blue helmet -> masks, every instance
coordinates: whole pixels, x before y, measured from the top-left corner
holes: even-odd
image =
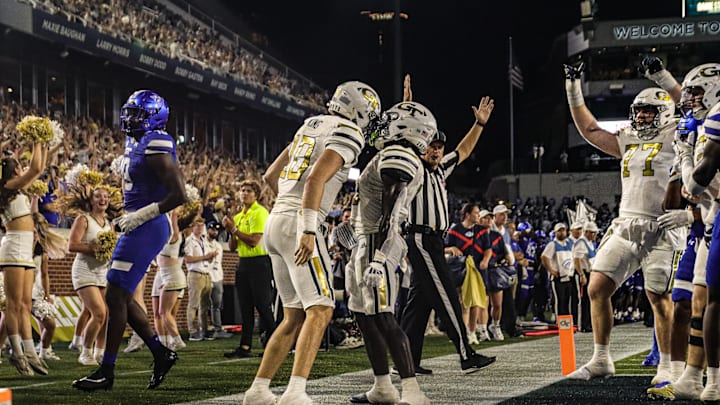
[[[516,229],[520,232],[528,231],[532,231],[532,226],[530,223],[523,221],[518,224]]]
[[[138,90],[131,95],[121,109],[120,120],[120,129],[127,134],[138,133],[143,133],[151,130],[164,129],[168,120],[169,112],[169,107],[163,98],[155,92],[150,90]]]
[[[546,233],[541,229],[537,231],[535,233],[538,238],[546,238]]]

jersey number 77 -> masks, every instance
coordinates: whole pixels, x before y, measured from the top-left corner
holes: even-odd
[[[654,171],[652,167],[652,162],[655,157],[662,149],[663,143],[646,143],[642,144],[630,144],[626,145],[623,161],[622,177],[629,177],[631,173],[628,166],[629,166],[630,161],[636,153],[642,153],[647,152],[642,172],[643,176],[654,176]]]

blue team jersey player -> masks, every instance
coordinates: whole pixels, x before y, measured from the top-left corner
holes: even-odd
[[[126,214],[119,218],[116,225],[123,233],[116,245],[107,276],[108,284],[106,295],[108,318],[106,333],[106,349],[100,367],[88,376],[72,382],[74,387],[86,391],[113,388],[115,362],[126,324],[130,325],[151,350],[154,358],[154,367],[148,388],[153,389],[161,383],[178,358],[175,352],[162,345],[150,326],[145,313],[133,298],[133,293],[154,257],[158,254],[169,239],[171,231],[169,220],[165,214],[186,201],[182,175],[176,161],[175,141],[165,130],[170,109],[161,95],[149,90],[139,90],[132,94],[122,108],[120,127],[127,136],[122,166],[123,174],[123,190]]]

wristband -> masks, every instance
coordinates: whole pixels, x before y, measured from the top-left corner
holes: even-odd
[[[568,103],[570,107],[578,107],[585,104],[583,96],[579,79],[573,80],[568,79],[566,82],[566,90]]]
[[[316,232],[312,231],[305,230],[304,232],[303,230],[303,234],[307,235],[311,235],[315,236],[316,234]]]
[[[381,250],[377,249],[376,249],[373,257],[372,262],[378,263],[382,265],[384,265],[386,261],[386,256]]]
[[[685,185],[688,192],[690,192],[689,183],[693,182],[692,177],[694,171],[694,167],[693,162],[691,158],[683,158],[681,161],[681,176],[683,184]],[[692,192],[691,195],[695,195]]]
[[[303,208],[301,211],[303,228],[303,232],[309,231],[315,233],[317,229],[317,222],[318,214],[317,210],[309,209],[311,208]]]
[[[647,78],[653,81],[660,87],[664,90],[668,92],[675,88],[678,83],[677,82],[670,72],[665,69],[652,74],[648,74]]]
[[[485,127],[485,124],[480,122],[479,120],[476,120],[474,124],[475,125],[480,127],[483,128]]]

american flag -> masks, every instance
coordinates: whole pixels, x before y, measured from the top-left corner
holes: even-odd
[[[524,89],[524,81],[523,77],[522,72],[518,64],[514,61],[514,57],[512,57],[511,62],[509,66],[509,79],[513,87],[521,91]]]

